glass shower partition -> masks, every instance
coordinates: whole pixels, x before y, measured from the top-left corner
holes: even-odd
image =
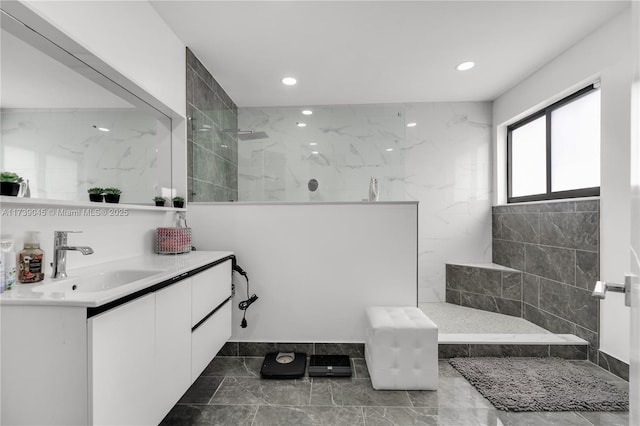
[[[267,138],[238,141],[239,201],[287,201],[291,202],[318,201],[359,201],[368,200],[369,181],[373,177],[378,180],[380,201],[401,201],[406,199],[404,184],[405,111],[403,104],[387,105],[372,105],[321,106],[311,107],[256,107],[239,109],[238,117],[239,127],[242,131],[266,132]]]

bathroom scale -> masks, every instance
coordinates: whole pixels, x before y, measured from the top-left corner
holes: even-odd
[[[309,377],[352,377],[352,372],[350,358],[348,355],[313,355],[310,357],[309,370]]]
[[[295,379],[303,377],[305,375],[306,363],[306,354],[297,352],[271,352],[266,354],[260,373],[262,378],[269,379]]]

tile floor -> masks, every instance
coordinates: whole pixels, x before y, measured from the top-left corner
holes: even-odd
[[[573,426],[614,425],[628,425],[628,413],[572,412],[548,413],[515,413],[498,411],[444,360],[439,361],[439,391],[375,391],[371,386],[364,359],[352,359],[354,376],[346,379],[308,378],[281,381],[265,380],[258,378],[263,357],[216,357],[163,421],[160,425],[296,425],[448,425],[455,426],[478,425],[504,426],[549,425]],[[628,383],[587,361],[573,361],[577,365],[618,386],[628,390]]]

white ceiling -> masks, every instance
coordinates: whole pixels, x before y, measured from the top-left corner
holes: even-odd
[[[162,0],[151,3],[182,41],[192,50],[239,106],[281,106],[404,102],[493,100],[629,6],[628,1],[189,1]],[[456,64],[469,60],[477,62],[473,70],[465,72],[455,70]],[[299,80],[297,86],[285,87],[280,81],[283,76],[293,76]]]

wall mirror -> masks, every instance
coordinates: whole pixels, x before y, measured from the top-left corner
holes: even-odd
[[[88,65],[84,51],[82,61],[4,11],[1,20],[1,90],[0,105],[1,121],[0,170],[16,173],[29,182],[31,198],[52,200],[89,201],[88,189],[95,187],[116,187],[122,191],[120,202],[131,204],[151,204],[155,195],[171,195],[171,136],[172,124],[170,118]]]

